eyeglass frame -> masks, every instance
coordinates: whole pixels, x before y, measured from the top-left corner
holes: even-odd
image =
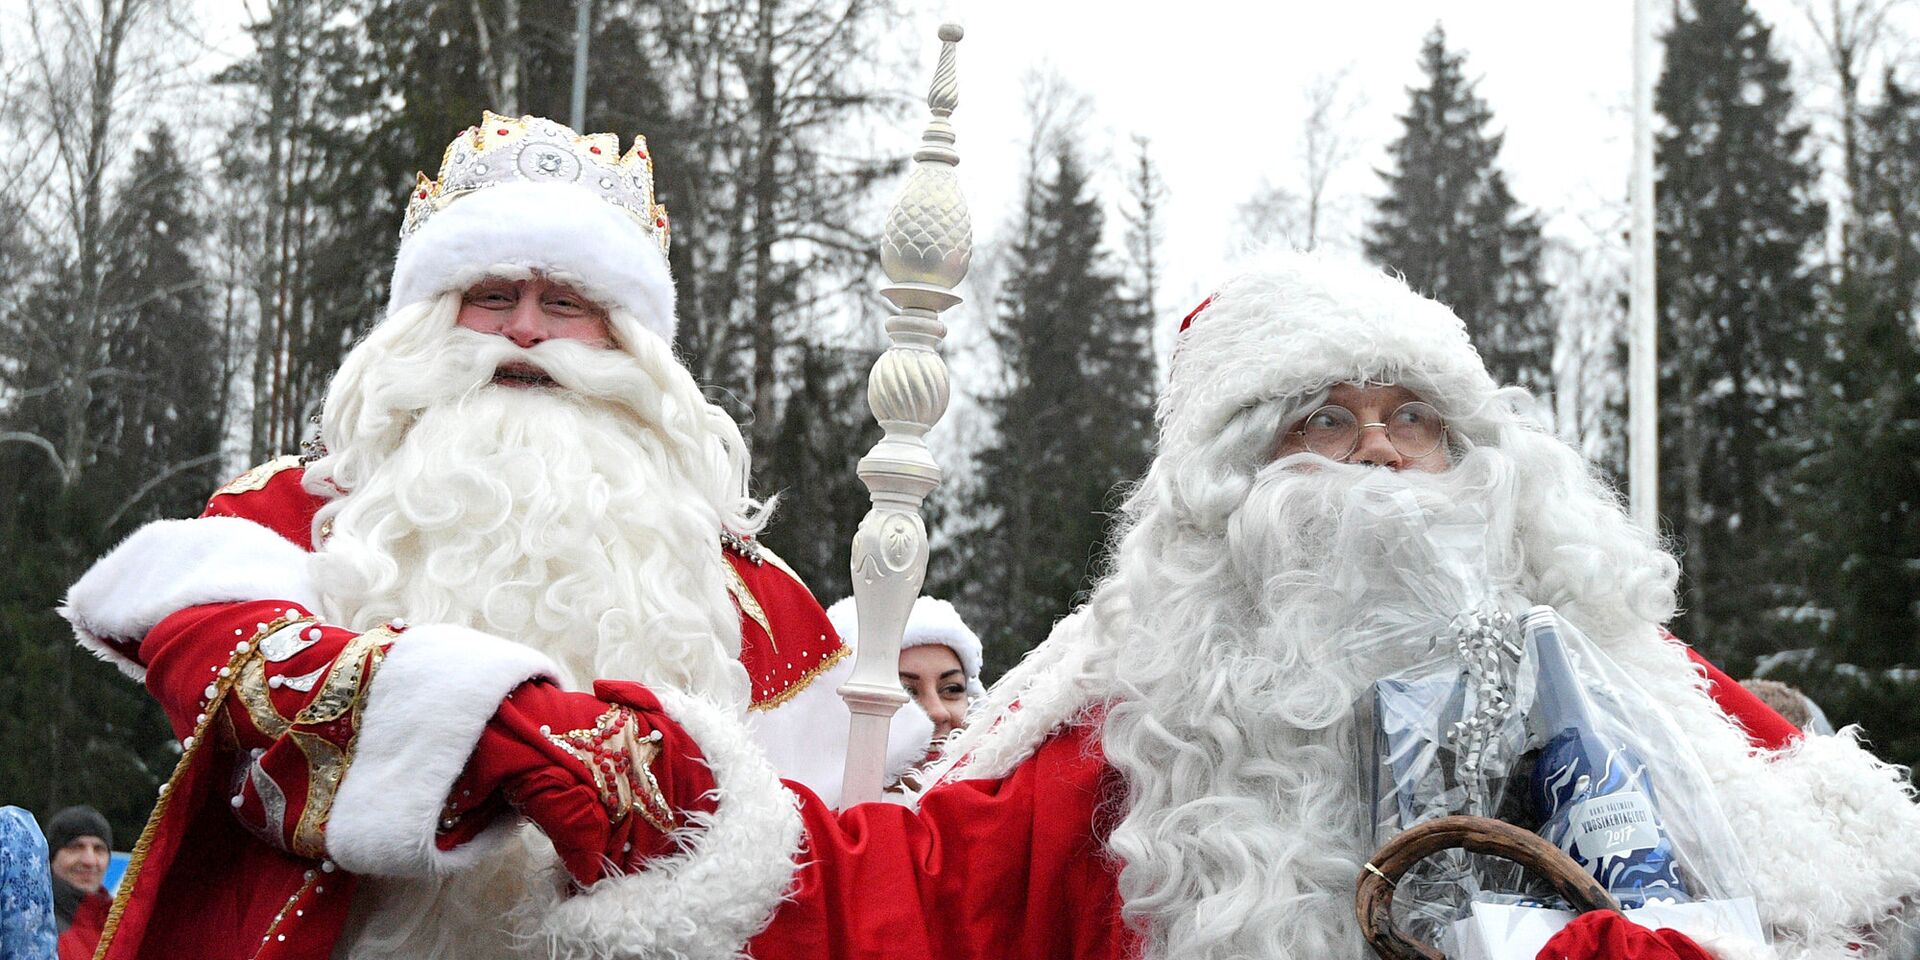
[[[1416,399],[1404,401],[1388,413],[1388,421],[1408,406],[1419,405],[1431,411],[1440,424],[1440,431],[1433,446],[1416,454],[1403,450],[1394,442],[1388,422],[1361,423],[1357,414],[1343,404],[1323,402],[1300,417],[1301,429],[1288,431],[1283,435],[1305,437],[1308,432],[1303,425],[1324,410],[1334,408],[1342,410],[1356,422],[1351,445],[1336,458],[1315,450],[1303,439],[1307,451],[1337,462],[1344,462],[1357,450],[1364,431],[1375,426],[1384,430],[1389,446],[1399,455],[1409,460],[1416,460],[1446,447],[1451,436],[1451,428],[1446,418],[1434,405],[1423,400]]]

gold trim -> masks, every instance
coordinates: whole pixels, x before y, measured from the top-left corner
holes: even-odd
[[[158,828],[165,818],[176,787],[208,740],[209,729],[223,718],[231,731],[231,722],[224,710],[226,699],[244,680],[256,674],[264,680],[264,655],[259,642],[271,633],[307,618],[280,617],[256,632],[248,643],[246,651],[233,653],[227,665],[227,676],[214,678],[215,692],[203,708],[204,718],[194,728],[191,745],[184,750],[155,805],[132,852],[93,958],[104,960],[118,931],[119,923],[136,888]],[[310,780],[308,804],[297,837],[307,832],[307,822],[318,806],[322,810],[311,833],[318,856],[324,856],[324,817],[329,811],[337,780],[328,782],[324,799],[314,797],[320,781],[313,778],[312,753],[308,753]],[[347,647],[352,650],[367,636],[377,638],[370,644],[374,656],[364,664],[368,677],[384,658],[377,641],[393,636],[392,631],[384,627],[365,632]],[[340,771],[350,764],[359,729],[359,710],[363,697],[352,701],[354,735],[340,755]],[[308,713],[318,701],[318,697],[294,722],[311,722]],[[365,646],[360,646],[356,662],[367,659]],[[305,751],[308,746],[298,736],[294,742]],[[357,666],[351,672],[356,680],[363,671]],[[268,709],[277,717],[279,712],[268,701]]]
[[[317,725],[335,720],[351,711],[357,712],[374,668],[382,658],[377,656],[370,659],[367,654],[378,650],[380,644],[391,640],[392,632],[383,626],[360,634],[350,640],[334,658],[325,678],[321,682],[321,689],[292,720],[293,725]]]
[[[837,651],[823,658],[821,662],[801,675],[796,681],[778,694],[765,700],[752,703],[749,707],[749,711],[760,711],[769,710],[784,704],[812,683],[820,674],[834,665],[851,652],[849,647],[843,644]]]
[[[250,721],[261,733],[272,739],[278,739],[286,733],[291,724],[278,710],[271,700],[266,672],[267,667],[265,657],[259,657],[252,660],[241,673],[234,686],[235,692],[247,711]],[[264,636],[264,632],[254,637],[255,644]]]
[[[593,726],[569,731],[563,734],[546,733],[546,739],[559,749],[572,756],[586,768],[614,824],[635,811],[660,834],[672,834],[675,816],[651,770],[651,764],[661,751],[657,742],[639,736],[634,711],[616,704],[599,716]],[[613,754],[608,766],[603,766],[601,760]],[[621,758],[625,760],[625,770],[617,769]]]
[[[733,596],[742,613],[760,626],[766,634],[774,652],[778,653],[777,640],[768,618],[762,606],[731,561],[727,561],[723,558],[729,577],[728,589]]]
[[[758,544],[759,551],[764,558],[786,574],[813,598],[811,590],[793,568],[770,548],[762,544]]]
[[[229,495],[246,493],[264,489],[275,475],[288,469],[300,466],[300,457],[293,455],[284,455],[253,467],[224,485],[214,495]]]
[[[203,710],[204,719],[195,725],[192,735],[192,744],[186,748],[169,777],[132,851],[116,897],[104,924],[93,960],[104,960],[116,935],[121,918],[136,889],[158,827],[163,822],[178,784],[207,743],[209,730],[221,713],[221,707],[249,661],[260,656],[258,641],[268,630],[255,634],[245,652],[234,651],[227,665],[229,675],[215,678],[215,695],[209,699]],[[276,621],[269,630],[283,624]]]
[[[272,937],[298,902],[325,877],[320,871],[308,871],[311,875],[304,878],[302,884],[283,906],[272,921],[263,938],[263,943]]]
[[[303,812],[288,842],[294,854],[314,859],[324,859],[326,855],[324,844],[324,824],[330,814],[333,800],[346,764],[346,752],[321,736],[295,730],[288,735],[305,757],[308,779],[307,792]],[[285,830],[285,824],[272,824],[275,829]]]
[[[305,807],[290,842],[295,853],[317,859],[325,858],[325,831],[339,784],[350,766],[360,730],[362,709],[374,675],[384,660],[383,642],[390,642],[395,634],[389,627],[383,626],[364,632],[350,641],[336,658],[323,683],[322,691],[294,719],[294,724],[324,724],[347,714],[351,735],[343,747],[316,735],[295,731],[290,735],[307,760],[308,790]]]

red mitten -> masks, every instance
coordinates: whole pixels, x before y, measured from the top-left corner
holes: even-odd
[[[596,696],[565,691],[546,681],[530,681],[513,690],[484,729],[464,772],[454,785],[436,842],[444,850],[468,841],[509,807],[543,829],[575,881],[583,886],[598,880],[610,868],[620,873],[676,849],[671,832],[687,825],[689,812],[711,811],[714,781],[697,746],[662,710],[652,694],[636,683],[597,683]]]
[[[1616,911],[1594,911],[1582,915],[1549,939],[1536,956],[1536,960],[1715,960],[1702,947],[1685,934],[1669,928],[1651,929],[1634,923]]]

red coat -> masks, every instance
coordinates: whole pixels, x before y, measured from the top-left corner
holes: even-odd
[[[76,908],[71,925],[60,934],[57,943],[57,960],[90,960],[96,951],[113,899],[103,888],[95,891],[83,898]]]
[[[407,733],[380,729],[379,702],[427,704],[434,722],[472,721],[423,735],[429,759],[457,775],[482,725],[509,689],[550,669],[544,657],[516,644],[457,628],[395,625],[363,634],[318,622],[304,572],[320,498],[306,492],[291,457],[244,474],[215,495],[199,520],[163,522],[137,532],[76,584],[64,609],[84,644],[142,681],[164,708],[183,753],[135,849],[104,935],[106,958],[327,958],[338,939],[355,884],[353,850],[364,860],[408,843],[421,863],[436,858],[434,820],[452,779],[406,769],[412,756],[356,755],[357,746]],[[776,560],[747,541],[725,549],[742,618],[742,651],[756,711],[786,704],[847,653],[812,594]],[[438,649],[439,658],[411,667],[394,663],[427,656]]]
[[[1003,778],[949,782],[926,793],[918,811],[887,804],[865,804],[837,814],[799,788],[807,840],[797,888],[748,950],[758,960],[1120,960],[1133,954],[1138,938],[1120,922],[1117,865],[1104,848],[1120,798],[1121,777],[1101,756],[1097,719],[1065,728],[1045,740],[1031,757]],[[1743,725],[1754,745],[1774,750],[1799,735],[1795,728],[1697,654],[1719,707]],[[1613,956],[1603,950],[1575,956]]]

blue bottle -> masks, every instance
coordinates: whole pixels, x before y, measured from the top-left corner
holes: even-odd
[[[1558,631],[1558,615],[1550,606],[1535,606],[1522,619],[1521,626],[1535,653],[1538,680],[1535,713],[1546,742],[1533,773],[1533,797],[1542,835],[1584,867],[1626,907],[1637,907],[1652,899],[1687,901],[1692,898],[1675,871],[1673,843],[1663,826],[1643,760],[1628,747],[1603,733],[1595,722]]]

